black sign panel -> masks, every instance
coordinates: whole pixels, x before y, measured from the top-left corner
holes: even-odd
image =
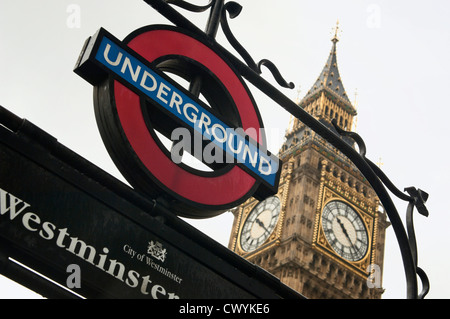
[[[273,298],[299,296],[294,292],[284,287],[275,278],[236,256],[223,247],[197,232],[190,226],[170,214],[152,214],[110,189],[126,189],[125,185],[109,177],[99,181],[89,177],[94,171],[99,177],[107,174],[83,160],[46,135],[30,123],[26,123],[34,131],[42,133],[33,137],[43,136],[40,145],[26,134],[12,132],[0,125],[0,248],[8,251],[9,256],[24,262],[45,275],[65,285],[67,265],[78,265],[81,270],[81,287],[75,291],[88,298],[155,298],[162,299],[195,298]],[[80,163],[76,169],[65,162],[61,158]],[[81,167],[88,167],[87,172],[80,171]],[[129,193],[139,198],[130,188]],[[109,180],[109,185],[105,185],[104,180]],[[281,293],[272,287],[274,283],[277,288]]]

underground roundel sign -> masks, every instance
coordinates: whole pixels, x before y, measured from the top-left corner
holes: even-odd
[[[196,218],[204,218],[216,215],[243,202],[251,196],[262,199],[277,192],[281,164],[278,159],[266,149],[262,122],[254,100],[243,80],[225,60],[206,41],[179,28],[157,25],[137,29],[121,42],[102,28],[87,40],[74,71],[94,86],[94,101],[96,118],[103,141],[109,153],[123,175],[136,190],[154,199],[164,200],[177,215]]]

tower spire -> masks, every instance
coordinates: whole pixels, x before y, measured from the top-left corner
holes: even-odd
[[[336,25],[333,29],[333,36],[331,40],[333,43],[329,56],[325,65],[316,81],[312,87],[307,93],[305,97],[300,101],[299,105],[306,105],[311,99],[315,99],[319,93],[324,92],[346,105],[351,111],[351,112],[356,114],[356,110],[352,104],[344,88],[337,63],[337,43],[339,40],[339,34],[341,31],[339,24],[339,20],[337,20]]]

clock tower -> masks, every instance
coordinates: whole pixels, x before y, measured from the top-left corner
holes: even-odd
[[[385,231],[389,224],[374,191],[364,177],[347,157],[296,118],[287,130],[279,155],[283,163],[278,194],[260,202],[252,198],[233,210],[234,221],[229,243],[230,249],[276,276],[284,283],[309,298],[380,298],[384,290],[381,285],[384,255]],[[332,40],[332,48],[324,68],[311,89],[298,104],[330,129],[335,130],[331,122],[334,118],[342,130],[351,130],[357,112],[345,92],[337,65],[336,48],[338,42],[337,33]],[[349,139],[348,143],[353,145],[353,141]]]

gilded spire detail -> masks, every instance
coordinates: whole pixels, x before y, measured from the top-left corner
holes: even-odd
[[[333,44],[334,43],[337,43],[339,40],[338,36],[340,31],[341,31],[339,25],[339,20],[337,20],[336,25],[333,29],[334,35],[332,39]]]

